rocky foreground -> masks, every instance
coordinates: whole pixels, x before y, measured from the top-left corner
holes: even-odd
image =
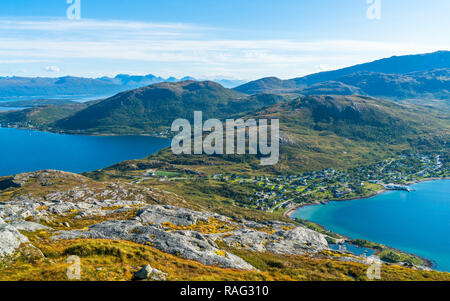
[[[200,209],[194,210],[185,207],[191,207],[184,199],[171,193],[125,183],[95,182],[83,176],[56,171],[45,171],[18,175],[12,177],[0,178],[0,261],[14,262],[11,258],[25,250],[32,250],[33,255],[44,259],[46,252],[33,244],[37,237],[45,237],[47,244],[83,241],[99,241],[110,242],[125,241],[152,248],[185,260],[189,260],[208,266],[247,271],[258,271],[258,267],[229,250],[238,250],[258,254],[274,254],[280,256],[304,256],[311,257],[324,256],[355,263],[370,264],[370,259],[341,254],[328,249],[327,237],[320,233],[292,223],[277,221],[266,221],[234,220],[226,216]],[[166,273],[145,265],[134,277],[142,278],[142,274],[157,275],[156,279],[161,280]],[[64,255],[72,255],[66,250]]]

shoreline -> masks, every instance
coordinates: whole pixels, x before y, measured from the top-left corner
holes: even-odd
[[[79,133],[55,131],[50,130],[46,129],[31,128],[23,127],[12,127],[4,126],[0,124],[0,128],[11,129],[22,130],[26,130],[30,131],[47,133],[61,135],[87,136],[94,137],[121,137],[130,136],[151,137],[163,139],[170,139],[170,137],[156,134],[142,133],[127,133],[123,134],[107,133],[102,134],[98,133]]]
[[[299,204],[287,210],[283,214],[283,216],[292,219],[291,215],[296,211],[301,208],[308,206],[318,205],[323,204],[325,205],[331,202],[342,202],[361,199],[367,199],[372,198],[386,192],[391,191],[391,190],[382,189],[368,196],[363,196],[340,200],[329,200],[317,201],[313,203],[303,204]],[[384,245],[386,248],[402,253],[419,258],[419,259],[423,260],[425,267],[435,270],[433,267],[437,265],[435,262],[427,258],[396,248]],[[434,181],[441,180],[450,180],[449,176],[440,178],[433,177],[414,181],[407,184],[409,186],[421,183]],[[352,244],[353,239],[345,235],[331,231],[321,224],[315,223],[316,224],[323,229],[339,235],[345,239],[347,243]],[[375,251],[376,256],[380,251]]]
[[[294,212],[301,208],[308,206],[318,205],[322,204],[325,205],[331,202],[343,202],[361,199],[366,199],[371,198],[386,192],[390,190],[382,189],[366,196],[361,196],[344,199],[339,199],[327,200],[317,201],[313,203],[299,204],[294,206],[283,213],[283,216],[292,219],[291,216]]]
[[[298,204],[286,210],[282,215],[285,217],[292,219],[291,216],[294,212],[301,208],[308,206],[318,205],[322,204],[325,205],[331,202],[343,202],[361,199],[367,199],[372,198],[381,194],[389,191],[393,191],[394,190],[381,189],[369,195],[365,196],[361,196],[344,199],[336,199],[328,200],[316,201],[312,203]],[[450,178],[449,177],[445,177],[437,178],[439,177],[434,177],[432,178],[428,178],[411,182],[405,185],[409,186],[421,183],[440,180],[450,180]]]

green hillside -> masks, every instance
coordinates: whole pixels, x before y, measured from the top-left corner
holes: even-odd
[[[251,116],[258,118],[280,118],[281,130],[281,161],[276,167],[279,171],[320,169],[333,167],[337,168],[375,161],[402,150],[427,148],[431,149],[444,147],[448,141],[450,130],[448,115],[440,115],[434,111],[425,109],[421,107],[398,105],[390,102],[367,97],[347,96],[307,96],[289,102],[275,105]]]
[[[421,107],[401,105],[368,97],[346,96],[307,96],[270,106],[262,110],[247,115],[246,118],[261,118],[265,119],[278,118],[280,122],[280,162],[274,166],[261,166],[258,156],[219,155],[213,156],[201,155],[191,156],[185,155],[175,156],[168,148],[151,157],[150,160],[161,160],[170,164],[194,167],[199,171],[207,174],[229,172],[244,175],[291,174],[301,172],[331,168],[341,169],[370,164],[398,154],[404,151],[426,151],[447,150],[450,131],[450,124],[448,114]],[[123,166],[119,164],[115,168],[121,170]]]
[[[69,132],[73,131],[93,134],[104,133],[152,133],[166,129],[178,118],[184,118],[192,120],[194,111],[202,111],[204,118],[216,118],[220,119],[237,115],[241,115],[284,100],[283,96],[266,94],[249,96],[227,89],[216,83],[208,81],[203,82],[186,81],[178,83],[163,83],[121,93],[87,108],[71,116],[58,121],[54,124],[57,128]]]
[[[89,104],[83,103],[77,103],[75,104],[53,105],[49,105],[34,107],[22,110],[2,112],[0,112],[0,124],[5,125],[19,127],[30,127],[47,130],[50,125],[57,120],[71,115],[78,111],[88,107]]]

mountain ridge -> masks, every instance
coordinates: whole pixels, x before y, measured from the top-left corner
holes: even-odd
[[[249,94],[260,93],[282,93],[295,92],[300,93],[304,90],[308,91],[311,86],[327,82],[341,82],[347,85],[351,85],[350,83],[342,80],[351,76],[365,72],[367,78],[370,74],[382,74],[386,77],[396,78],[400,80],[409,75],[413,81],[422,74],[434,71],[436,72],[446,70],[445,81],[436,89],[447,90],[449,80],[450,68],[450,51],[439,51],[437,52],[417,55],[395,56],[388,58],[331,71],[327,71],[296,78],[286,80],[282,80],[275,77],[264,78],[250,82],[235,88],[236,91]],[[392,91],[389,91],[389,80],[380,89],[386,93],[370,94],[372,96],[391,96],[399,98],[405,98],[401,93],[393,95]],[[434,94],[424,89],[423,93],[417,93],[412,97],[421,97],[428,92],[433,97],[448,99],[450,95],[449,93],[439,94]],[[353,88],[360,89],[360,86],[354,84]]]
[[[145,75],[139,75],[119,74],[114,77],[109,77],[89,78],[72,76],[52,77],[21,77],[17,76],[9,77],[0,77],[0,99],[7,99],[16,97],[41,98],[55,97],[76,98],[87,96],[96,96],[113,95],[128,90],[135,89],[153,84],[164,82],[176,82],[190,80],[196,80],[195,78],[188,76],[178,79],[174,77],[165,78],[151,74]],[[221,78],[215,79],[215,81],[229,88],[242,84],[243,80],[236,80]]]
[[[246,113],[282,101],[282,96],[265,94],[249,96],[223,87],[219,84],[211,81],[185,81],[174,83],[164,82],[133,90],[125,91],[78,112],[72,116],[56,121],[54,125],[61,130],[72,131],[104,132],[127,133],[166,130],[174,120],[180,118],[192,120],[194,111],[202,111],[205,118],[223,118]]]

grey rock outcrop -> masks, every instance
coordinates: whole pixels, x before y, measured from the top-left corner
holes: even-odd
[[[110,199],[102,200],[98,200],[94,198],[89,198],[74,202],[69,202],[65,200],[66,194],[61,194],[56,198],[54,192],[50,201],[45,200],[33,197],[24,197],[12,200],[4,204],[0,204],[0,218],[7,222],[18,221],[31,217],[36,220],[46,219],[51,219],[52,215],[65,215],[75,213],[79,214],[74,218],[79,218],[87,216],[102,216],[122,210],[127,210],[140,207],[145,207],[147,204],[141,201],[129,201],[117,199],[115,200]]]
[[[279,254],[302,254],[318,252],[328,247],[325,236],[314,231],[301,227],[295,227],[291,224],[273,221],[263,224],[252,222],[237,223],[224,216],[207,212],[202,212],[170,206],[151,205],[139,210],[137,217],[133,220],[120,220],[108,221],[92,226],[87,230],[62,231],[52,239],[72,239],[81,238],[125,240],[151,246],[166,253],[197,261],[206,265],[215,265],[227,268],[250,270],[255,269],[239,257],[222,250],[214,242],[219,239],[231,246],[248,248],[255,251],[264,252],[271,252]],[[209,222],[213,219],[228,224],[230,229],[224,232],[210,233],[203,233],[193,230],[175,230],[164,227],[165,223],[169,223],[175,226],[187,226],[196,225],[198,221]],[[256,230],[268,227],[273,228],[273,233]]]
[[[27,238],[21,234],[20,234],[18,230],[12,226],[4,223],[5,224],[0,224],[0,257],[3,257],[7,255],[11,255],[19,248],[21,244],[28,242]]]
[[[272,234],[267,233],[254,230],[244,229],[240,229],[236,231],[232,235],[228,235],[222,239],[228,244],[235,246],[244,246],[254,251],[263,252],[270,252],[278,254],[302,254],[320,251],[329,247],[325,237],[325,236],[314,231],[301,227],[297,227],[291,230],[280,230]]]
[[[160,281],[166,281],[168,274],[161,271],[157,269],[153,268],[149,265],[145,265],[141,270],[137,271],[134,275],[134,279],[137,280],[141,280]]]
[[[262,223],[244,220],[236,221],[225,216],[205,211],[199,211],[166,205],[149,205],[163,203],[169,199],[169,203],[184,204],[182,199],[172,193],[118,182],[107,185],[90,185],[90,180],[82,176],[63,172],[46,171],[17,175],[13,179],[17,185],[23,186],[40,184],[46,192],[38,195],[22,194],[0,204],[0,254],[12,254],[27,239],[17,230],[32,231],[47,230],[53,233],[52,239],[75,239],[79,238],[92,239],[125,240],[153,247],[163,252],[202,263],[206,265],[245,270],[254,270],[253,266],[237,256],[222,250],[219,246],[218,240],[230,246],[262,252],[270,252],[278,254],[306,254],[318,252],[328,247],[325,236],[314,231],[288,223],[276,221],[270,221]],[[68,229],[55,232],[51,229],[39,223],[39,221],[56,222],[61,217],[77,219],[93,217],[109,217],[99,219],[99,223],[82,230],[69,229],[78,223],[70,221],[62,223]],[[67,177],[78,184],[74,187],[58,189],[60,183],[66,181]],[[29,218],[36,222],[24,221]]]
[[[48,227],[37,223],[25,221],[23,220],[21,221],[15,221],[9,224],[18,230],[29,231],[27,232],[32,232],[40,230],[45,230],[52,229]]]
[[[245,270],[254,270],[252,266],[240,258],[232,254],[222,251],[216,246],[214,242],[205,235],[194,231],[166,231],[158,225],[144,225],[137,221],[109,221],[92,226],[86,231],[63,231],[58,235],[54,236],[53,239],[69,239],[84,238],[101,239],[124,240],[133,241],[141,244],[153,246],[161,251],[188,259],[194,260],[207,265],[215,265],[227,268],[233,268]]]
[[[186,226],[195,224],[200,221],[208,222],[210,218],[214,218],[218,220],[225,221],[229,220],[226,217],[208,212],[200,212],[178,207],[168,206],[163,206],[155,205],[153,206],[149,206],[143,209],[138,212],[138,220],[139,220],[146,224],[155,224],[159,225],[163,223],[170,223],[179,226]]]

